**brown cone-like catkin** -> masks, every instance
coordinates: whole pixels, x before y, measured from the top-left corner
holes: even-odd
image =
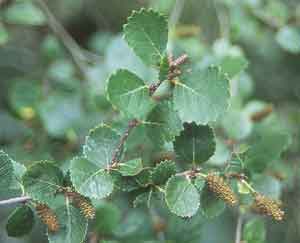
[[[223,178],[215,174],[211,173],[209,173],[206,178],[206,182],[210,191],[211,191],[217,195],[217,197],[223,200],[228,204],[232,206],[236,204],[237,203],[237,199],[234,193],[230,187],[224,180]]]
[[[72,204],[76,207],[80,209],[81,213],[88,219],[93,219],[95,216],[95,209],[89,200],[83,196],[76,192],[66,192],[67,196],[71,199]]]
[[[57,218],[54,212],[45,204],[37,204],[35,208],[36,208],[37,213],[41,220],[45,225],[47,225],[49,231],[52,232],[57,232],[59,229],[59,223]]]
[[[278,221],[280,221],[282,220],[284,215],[284,211],[282,211],[280,207],[280,203],[273,200],[272,199],[265,196],[257,193],[255,196],[255,200],[253,205],[252,206],[253,210],[262,215],[270,216],[274,219]]]

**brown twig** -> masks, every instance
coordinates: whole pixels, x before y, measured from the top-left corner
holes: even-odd
[[[133,129],[138,126],[140,122],[136,119],[132,119],[134,120],[129,121],[127,128],[121,137],[120,141],[118,145],[113,154],[112,159],[112,163],[111,168],[112,168],[116,167],[119,161],[118,162],[118,157],[128,137]]]
[[[186,54],[184,54],[178,57],[177,59],[173,60],[173,56],[171,53],[168,57],[169,67],[167,78],[167,80],[171,81],[175,78],[179,76],[182,72],[181,73],[180,66],[185,63],[186,63],[188,59],[188,55]],[[150,96],[152,96],[162,83],[165,80],[160,80],[153,84],[149,86],[149,92]]]

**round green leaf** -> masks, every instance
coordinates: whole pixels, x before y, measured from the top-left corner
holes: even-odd
[[[266,238],[266,230],[265,225],[263,220],[259,218],[254,218],[256,219],[252,219],[249,221],[244,225],[243,234],[243,239],[250,243],[264,243]]]
[[[97,207],[96,214],[96,218],[94,226],[95,230],[100,233],[103,234],[110,234],[116,229],[120,222],[121,218],[121,213],[120,209],[113,204],[111,203],[104,203]]]
[[[222,200],[218,198],[210,191],[209,190],[207,186],[205,186],[202,191],[201,196],[201,209],[203,213],[206,217],[211,218],[215,217],[219,215],[223,212],[225,208],[225,204]]]
[[[194,180],[193,182],[195,187],[196,187],[199,192],[201,192],[205,185],[205,179],[203,177],[199,176],[197,176]]]
[[[176,165],[173,161],[169,161],[167,160],[157,164],[152,173],[152,180],[154,184],[159,185],[165,184],[170,177],[176,174]]]
[[[62,187],[63,183],[63,174],[61,170],[52,163],[48,162],[37,162],[27,170],[22,179],[24,188],[26,194],[32,197],[33,199],[44,203],[51,204],[53,198],[57,192],[58,189]]]
[[[141,158],[137,158],[123,163],[119,163],[119,166],[118,171],[124,176],[134,176],[138,174],[142,171],[143,167],[142,160]]]
[[[148,135],[155,144],[162,145],[167,142],[173,141],[175,137],[179,134],[182,129],[182,123],[177,113],[174,109],[172,102],[166,101],[164,102],[160,102],[151,112],[148,117],[146,126]]]
[[[99,199],[107,197],[108,195],[112,193],[114,185],[113,180],[111,176],[108,172],[91,162],[85,158],[81,157],[77,157],[72,160],[70,170],[71,175],[71,179],[76,190],[83,195],[89,197]]]
[[[200,204],[200,196],[197,190],[193,184],[186,178],[182,176],[174,176],[168,180],[166,187],[166,193],[165,197],[167,205],[171,212],[179,216],[184,217],[190,217],[196,214]]]
[[[14,172],[13,163],[9,156],[3,151],[0,151],[0,188],[8,188],[12,181]]]
[[[148,86],[137,76],[133,73],[127,70],[119,69],[117,72],[111,75],[108,81],[107,88],[108,98],[112,104],[118,108],[123,113],[130,118],[144,118],[152,109],[155,105],[154,100],[150,97],[149,90]]]
[[[103,169],[108,167],[112,161],[113,155],[117,147],[120,140],[120,135],[110,127],[102,123],[101,125],[90,131],[89,135],[87,136],[85,144],[83,147],[83,152],[86,158],[97,167],[100,169]]]
[[[292,53],[296,53],[294,54],[300,53],[300,29],[292,26],[284,26],[284,27],[280,29],[276,36],[276,39],[282,48]]]
[[[7,222],[6,229],[8,236],[13,237],[21,237],[31,232],[32,229],[34,224],[34,214],[30,207],[24,205],[20,207],[14,210],[14,211],[9,217]]]
[[[250,145],[249,149],[245,152],[245,167],[250,170],[254,172],[261,172],[271,163],[275,160],[280,158],[281,153],[284,151],[291,142],[291,138],[289,134],[281,131],[273,131],[266,126],[265,127],[261,127],[261,129],[257,129],[253,135]]]
[[[133,11],[133,13],[128,19],[128,23],[124,27],[124,31],[125,39],[130,47],[133,49],[137,56],[139,56],[145,64],[155,66],[159,65],[160,61],[163,57],[165,50],[167,46],[168,36],[168,25],[165,17],[156,12],[149,10],[141,9],[139,12]]]
[[[197,125],[194,123],[189,124],[185,122],[184,126],[184,130],[180,134],[180,136],[176,137],[174,143],[174,149],[179,160],[189,163],[202,163],[206,161],[214,154],[216,145],[215,140],[214,134],[212,128],[207,125],[203,126],[201,125]]]
[[[187,71],[180,77],[180,81],[176,82],[174,93],[174,105],[176,110],[178,110],[181,120],[185,122],[195,122],[198,124],[206,124],[209,122],[217,120],[220,116],[224,114],[228,107],[230,95],[229,88],[229,81],[225,75],[221,71],[219,67],[210,67],[204,70],[197,70]]]
[[[245,69],[246,69],[247,65],[248,65],[248,61],[242,56],[229,55],[221,58],[220,62],[219,60],[219,64],[221,67],[223,72],[227,74],[230,79],[234,77]]]
[[[68,201],[66,201],[66,205],[55,210],[55,213],[58,217],[59,222],[60,226],[59,231],[54,233],[48,231],[48,235],[49,243],[80,243],[84,242],[86,236],[87,230],[87,221],[82,214],[79,209],[76,208],[71,205],[70,205]]]

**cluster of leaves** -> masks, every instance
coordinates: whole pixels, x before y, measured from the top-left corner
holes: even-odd
[[[42,88],[37,82],[17,82],[12,89],[10,104],[20,117],[30,122],[37,116],[50,136],[56,138],[66,138],[73,143],[77,133],[84,134],[86,128],[95,125],[99,120],[97,105],[109,111],[110,103],[118,115],[112,119],[100,118],[109,122],[97,126],[88,133],[80,154],[59,168],[57,162],[44,161],[35,163],[27,168],[15,162],[2,151],[0,165],[0,188],[4,188],[3,195],[29,196],[32,201],[14,211],[8,220],[7,231],[10,236],[20,237],[30,232],[33,226],[36,203],[46,204],[58,218],[59,228],[57,232],[48,231],[49,242],[81,242],[86,238],[88,219],[63,191],[69,187],[86,198],[90,198],[97,210],[95,219],[90,228],[105,238],[123,242],[143,242],[146,238],[151,242],[159,242],[154,235],[163,231],[171,242],[198,242],[199,236],[198,226],[207,220],[221,214],[225,208],[225,203],[208,189],[204,176],[212,170],[217,170],[222,175],[246,174],[255,189],[275,199],[280,198],[281,186],[276,175],[287,172],[281,170],[280,156],[290,143],[290,137],[281,125],[276,112],[271,113],[270,105],[259,101],[248,101],[252,86],[251,78],[245,70],[248,63],[242,50],[225,39],[218,39],[211,48],[198,41],[198,35],[186,26],[177,29],[169,35],[167,20],[155,11],[143,9],[132,14],[124,28],[124,36],[128,45],[140,59],[135,57],[120,37],[100,36],[102,46],[92,38],[90,46],[101,54],[107,48],[105,55],[106,62],[101,74],[106,78],[106,73],[115,70],[108,78],[105,91],[92,89],[99,84],[98,72],[90,68],[89,98],[94,98],[87,102],[81,93],[82,85],[77,79],[74,65],[66,60],[58,42],[51,36],[44,41],[42,50],[48,61],[47,79],[54,80],[55,85],[62,87],[63,92],[53,92],[41,104]],[[5,17],[6,21],[32,25],[44,25],[47,21],[38,8],[28,2],[18,4],[7,10]],[[256,218],[246,223],[243,234],[248,242],[264,242],[266,235],[264,222]],[[253,199],[251,192],[237,177],[227,181],[239,197],[241,208],[247,212]],[[295,51],[295,41],[286,47],[286,41],[280,41],[282,33],[291,34],[290,30],[279,30],[277,40],[285,49]],[[128,208],[122,211],[113,204],[100,201],[106,198],[113,199],[117,203],[126,199]],[[179,230],[185,223],[189,230],[194,232],[189,236],[183,236]],[[12,14],[23,4],[31,7],[22,6],[24,20],[17,20],[21,16]],[[36,19],[26,18],[26,11],[37,11]],[[186,221],[172,217],[167,211],[184,218],[194,217]],[[188,53],[189,60],[180,62],[183,53]],[[171,57],[168,45],[173,46],[175,59]],[[130,212],[121,217],[121,211]],[[229,5],[232,1],[220,1]],[[82,106],[88,104],[88,112]],[[141,208],[150,208],[146,213]],[[111,40],[110,47],[105,46]],[[132,210],[132,204],[137,208]]]

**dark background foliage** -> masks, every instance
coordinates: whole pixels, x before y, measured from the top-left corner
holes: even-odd
[[[45,1],[55,18],[49,23],[39,5],[34,1],[24,1],[0,0],[0,148],[9,153],[12,158],[28,167],[33,161],[46,160],[53,160],[63,169],[68,168],[70,159],[81,151],[81,146],[89,130],[101,122],[111,122],[118,115],[106,98],[105,83],[108,75],[120,67],[129,69],[137,73],[146,80],[153,80],[155,73],[145,67],[130,50],[121,37],[122,26],[132,11],[145,7],[152,7],[166,14],[170,18],[172,44],[174,53],[186,53],[200,66],[217,63],[220,57],[230,54],[245,57],[249,64],[246,70],[231,79],[234,99],[228,115],[220,122],[221,126],[220,133],[227,139],[241,140],[249,135],[249,125],[242,114],[255,110],[263,104],[272,104],[280,122],[285,125],[280,129],[289,131],[292,136],[292,144],[282,157],[255,178],[257,187],[282,200],[286,213],[285,221],[276,223],[266,219],[266,239],[260,231],[259,223],[247,227],[244,233],[249,243],[273,242],[286,243],[298,242],[300,238],[299,151],[300,91],[300,3],[296,0],[188,0],[184,1],[166,0],[109,0],[57,0]],[[166,233],[168,242],[234,242],[236,226],[236,213],[228,209],[218,217],[208,220],[201,217],[200,213],[187,222],[165,212],[164,208],[158,206],[167,221],[168,229]],[[122,197],[113,201],[102,201],[97,208],[97,212],[100,216],[94,228],[105,236],[114,231],[126,242],[150,239],[153,234],[152,223],[154,219],[144,214],[142,210],[131,211],[127,198]],[[5,207],[0,209],[0,242],[6,243],[21,242],[46,242],[46,238],[41,229],[42,225],[36,222],[34,230],[29,236],[19,239],[7,237],[5,230],[7,217],[13,208]],[[224,163],[229,154],[225,144],[214,159],[215,166]],[[144,134],[134,143],[149,141],[148,136]],[[267,146],[276,148],[276,137]],[[126,220],[122,220],[125,214],[131,214]],[[227,64],[234,69],[236,64]],[[245,221],[250,220],[252,216],[247,216]],[[271,129],[272,124],[265,127]]]

